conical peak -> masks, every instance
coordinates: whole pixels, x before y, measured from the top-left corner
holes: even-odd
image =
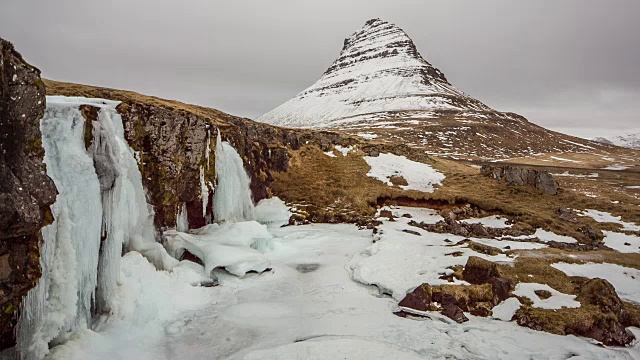
[[[361,29],[355,32],[344,41],[343,52],[353,48],[358,49],[366,48],[371,50],[371,47],[376,48],[383,47],[392,44],[399,46],[405,46],[411,49],[414,55],[419,55],[412,41],[404,31],[394,24],[376,18],[367,21]]]
[[[259,118],[258,121],[297,127],[332,127],[370,114],[387,114],[405,111],[465,110],[481,111],[490,110],[487,106],[461,92],[450,84],[442,73],[422,58],[413,42],[405,32],[394,24],[378,19],[371,19],[360,29],[346,39],[340,55],[315,83],[284,104]]]
[[[411,38],[397,25],[376,18],[367,21],[361,29],[355,32],[344,41],[344,45],[340,55],[324,74],[329,76],[333,73],[368,61],[375,68],[385,69],[393,64],[402,64],[412,67],[421,67],[430,79],[425,82],[437,81],[449,84],[444,75],[437,69],[433,67],[421,56]]]

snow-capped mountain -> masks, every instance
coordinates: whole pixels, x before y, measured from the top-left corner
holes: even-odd
[[[492,111],[489,107],[479,101],[468,96],[450,84],[442,72],[426,61],[419,53],[413,42],[405,32],[396,25],[377,19],[366,21],[363,28],[346,39],[340,55],[317,82],[292,99],[257,119],[257,121],[291,127],[335,127],[367,118],[374,114],[389,113],[399,111],[460,110],[477,111]]]
[[[366,21],[364,26],[346,39],[340,55],[316,83],[285,103],[258,118],[257,121],[291,128],[321,128],[344,132],[380,142],[401,143],[423,150],[427,153],[459,159],[480,160],[514,160],[529,158],[528,162],[548,164],[560,161],[564,165],[580,165],[584,161],[567,159],[566,153],[593,153],[597,167],[609,155],[612,147],[608,145],[551,131],[536,125],[518,114],[498,111],[467,95],[450,84],[443,73],[424,59],[409,36],[397,26],[379,19]]]
[[[634,149],[640,149],[640,131],[634,131],[634,132],[616,136],[608,137],[600,137],[594,138],[594,140],[602,143],[614,145]]]

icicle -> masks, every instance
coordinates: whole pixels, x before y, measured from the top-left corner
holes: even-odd
[[[189,230],[188,215],[187,210],[186,203],[183,203],[182,207],[179,210],[176,217],[176,230],[180,232],[186,232]]]
[[[211,147],[211,143],[210,130],[209,125],[207,125],[207,136],[205,154],[206,164],[206,168],[209,169],[209,163]]]
[[[204,168],[202,165],[200,168],[200,180],[201,192],[200,196],[202,201],[202,216],[206,218],[207,212],[208,201],[209,195],[209,189],[205,181],[205,175]]]
[[[242,221],[254,219],[254,205],[251,198],[250,181],[243,164],[242,159],[234,148],[227,142],[222,142],[220,132],[218,132],[216,141],[215,160],[215,166],[217,185],[214,195],[215,220],[219,222],[226,221]]]

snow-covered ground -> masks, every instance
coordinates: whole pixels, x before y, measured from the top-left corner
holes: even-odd
[[[415,320],[396,317],[392,312],[397,309],[397,300],[379,294],[377,289],[352,281],[350,267],[372,243],[371,232],[348,225],[315,224],[311,225],[271,229],[277,240],[273,251],[266,254],[273,267],[272,272],[240,278],[218,271],[221,286],[213,288],[199,288],[180,285],[177,277],[163,272],[154,272],[138,254],[127,255],[123,260],[124,282],[134,284],[125,298],[140,314],[135,311],[113,323],[109,323],[98,333],[88,331],[54,352],[58,359],[183,359],[417,359],[421,358],[450,359],[537,359],[564,358],[569,354],[581,359],[632,359],[640,356],[640,348],[602,348],[574,336],[559,336],[520,327],[514,323],[470,316],[470,322],[458,324],[436,313],[430,313],[427,319]],[[413,242],[427,248],[430,243],[441,241],[425,234],[413,237]],[[406,267],[401,261],[384,268],[384,272],[401,272]],[[406,239],[393,244],[410,252],[414,250]],[[377,242],[392,242],[391,229],[387,229],[388,238]]]
[[[122,257],[115,312],[96,323],[92,330],[81,331],[53,350],[46,359],[65,360],[93,359],[97,360],[244,359],[560,359],[569,356],[584,359],[632,359],[640,357],[640,345],[624,348],[602,348],[587,340],[572,336],[560,336],[521,327],[510,320],[521,303],[512,298],[497,306],[493,318],[481,318],[466,314],[470,321],[460,325],[434,311],[421,320],[394,316],[398,302],[406,292],[425,282],[436,284],[446,282],[438,277],[449,272],[448,266],[465,263],[469,255],[480,256],[492,261],[511,262],[515,259],[505,255],[489,256],[476,253],[463,244],[455,245],[464,238],[448,234],[433,234],[407,224],[411,220],[433,223],[442,219],[434,210],[405,207],[387,207],[397,217],[394,221],[384,218],[377,234],[346,224],[317,224],[281,227],[289,215],[284,204],[277,198],[259,203],[255,211],[256,219],[267,226],[271,243],[261,256],[270,263],[271,271],[238,277],[219,269],[213,270],[222,285],[209,288],[192,286],[209,277],[202,266],[184,260],[170,271],[158,271],[136,251]],[[587,269],[568,264],[555,264],[556,268],[586,275],[605,272],[623,298],[635,301],[638,295],[637,281],[633,282],[625,268]],[[543,284],[520,284],[516,291],[530,298],[542,308],[578,307],[572,296],[560,293]],[[250,220],[238,228],[253,234],[263,232]],[[533,291],[538,289],[551,290],[553,297],[541,301]],[[191,233],[210,236],[214,233],[204,227]],[[214,239],[216,243],[245,241]],[[407,229],[417,231],[419,235],[403,232]],[[640,335],[640,329],[631,328],[636,336]],[[446,256],[459,251],[463,256]],[[497,243],[513,242],[483,239]]]

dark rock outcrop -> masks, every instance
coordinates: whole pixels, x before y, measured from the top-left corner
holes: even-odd
[[[482,284],[487,283],[490,278],[499,277],[500,275],[496,264],[492,262],[475,256],[471,256],[467,261],[463,271],[463,279],[468,282],[474,284]]]
[[[475,257],[470,257],[465,268],[468,276],[463,279],[474,284],[465,286],[457,285],[446,285],[432,286],[428,284],[423,284],[408,294],[400,301],[399,306],[407,310],[402,310],[398,315],[404,315],[410,309],[423,312],[428,311],[439,311],[444,315],[459,323],[469,320],[463,313],[468,312],[474,315],[486,317],[492,315],[492,308],[512,295],[510,293],[513,289],[513,282],[508,279],[501,278],[495,264]],[[487,263],[495,265],[490,267]]]
[[[546,194],[554,195],[558,193],[558,185],[549,172],[522,168],[517,166],[498,166],[482,165],[481,172],[484,176],[488,176],[500,181],[506,181],[509,185],[526,186],[535,188]]]
[[[530,306],[525,306],[516,313],[516,320],[519,325],[542,331],[565,335],[576,335],[592,338],[608,346],[622,346],[630,344],[635,338],[625,327],[639,325],[640,319],[634,311],[625,306],[617,294],[614,288],[608,281],[596,278],[588,281],[580,287],[576,298],[581,304],[581,308],[571,309],[548,310],[534,308]]]
[[[46,174],[43,162],[44,150],[41,145],[41,136],[39,124],[45,109],[45,89],[38,69],[25,62],[21,56],[8,41],[0,39],[0,350],[13,344],[13,329],[16,311],[22,298],[35,284],[40,276],[39,253],[40,229],[53,220],[49,207],[55,201],[56,189],[52,181]]]

